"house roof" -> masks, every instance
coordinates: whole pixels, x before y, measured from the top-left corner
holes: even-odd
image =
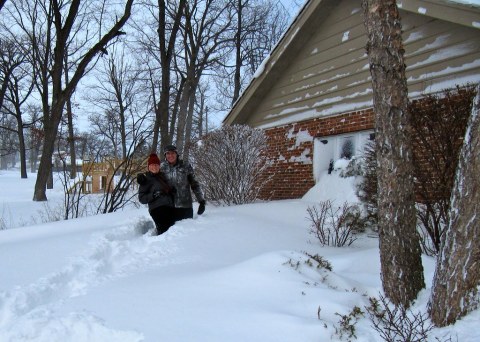
[[[279,42],[257,71],[255,76],[236,102],[223,121],[224,124],[245,123],[250,115],[255,112],[258,105],[265,97],[273,86],[277,83],[304,45],[318,30],[319,25],[332,14],[341,1],[337,0],[308,0]],[[458,1],[436,0],[398,0],[399,10],[413,13],[480,30],[480,4],[473,4],[459,3]]]

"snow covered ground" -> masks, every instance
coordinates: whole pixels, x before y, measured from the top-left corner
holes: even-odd
[[[367,305],[369,296],[379,296],[381,290],[378,239],[364,235],[351,246],[343,248],[322,247],[310,232],[306,209],[321,200],[355,201],[351,180],[326,175],[302,200],[278,201],[230,207],[217,207],[207,204],[206,214],[178,223],[162,236],[140,235],[134,228],[149,218],[146,208],[126,210],[122,212],[72,220],[46,223],[31,218],[46,210],[44,204],[31,201],[35,174],[30,174],[27,180],[20,179],[18,171],[0,171],[0,218],[10,229],[0,230],[0,342],[37,341],[54,342],[74,341],[105,342],[157,341],[260,342],[339,341],[340,315],[348,315],[355,305],[363,309]],[[450,327],[434,330],[429,340],[480,342],[480,309]],[[355,324],[356,337],[352,341],[368,342],[382,341],[365,316]],[[423,257],[428,289],[422,292],[413,309],[425,312],[434,269],[434,258]],[[308,266],[306,253],[320,255],[332,264],[332,271]],[[48,192],[50,208],[62,201],[61,187]]]

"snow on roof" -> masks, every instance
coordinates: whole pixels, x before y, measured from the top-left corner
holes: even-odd
[[[260,124],[258,128],[267,128],[322,116],[332,115],[344,112],[352,111],[371,106],[373,101],[362,101],[346,103],[342,103],[344,98],[336,97],[321,101],[325,104],[327,100],[332,105],[325,109],[317,109],[306,106],[300,107],[293,107],[283,110],[278,113],[268,115],[265,119],[270,122]],[[301,17],[307,12],[306,9],[315,1],[307,0],[300,10],[288,29],[284,33],[273,49],[271,54],[266,57],[255,73],[254,77],[233,105],[231,110],[224,119],[224,123],[235,109],[239,102],[248,100],[252,93],[248,94],[247,92],[254,82],[262,82],[259,78],[263,75],[269,62],[273,66],[290,44],[297,34],[300,28],[298,25]],[[454,86],[460,82],[465,83],[475,83],[480,81],[480,75],[471,75],[451,80],[444,80],[434,83],[429,86],[429,91],[434,92],[439,91]],[[458,54],[463,51],[468,51],[473,48],[467,43],[459,44],[458,49],[454,51],[445,49],[436,51],[428,59],[408,67],[411,68],[418,67],[434,61],[439,60],[447,54]],[[461,70],[465,67],[473,67],[478,66],[479,60],[477,60],[459,67],[449,67],[444,70],[434,73],[438,76],[447,75]],[[480,8],[480,0],[446,0],[437,2],[441,3],[471,6],[476,8]],[[434,41],[421,49],[433,49],[440,46],[446,37],[440,36]],[[405,43],[421,38],[422,33],[417,31],[411,34],[405,39]],[[425,15],[429,15],[428,11],[423,7],[419,7],[416,12]],[[346,31],[343,35],[342,40],[348,40],[350,32]],[[480,28],[480,22],[472,22],[473,27]],[[347,98],[353,99],[359,94],[350,94]],[[405,1],[398,3],[399,8],[402,8]],[[417,80],[423,79],[427,75],[420,75]],[[306,92],[305,97],[315,96]],[[282,51],[276,52],[280,45],[282,47]],[[277,107],[285,104],[279,103],[274,105]],[[276,60],[271,60],[274,52]],[[297,101],[295,99],[288,102],[293,103]],[[323,103],[317,102],[313,107]],[[415,81],[412,77],[408,81]],[[429,76],[433,76],[430,71]],[[411,95],[416,96],[413,92]],[[364,67],[368,68],[368,64]]]

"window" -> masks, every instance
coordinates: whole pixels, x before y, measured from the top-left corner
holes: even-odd
[[[100,176],[100,189],[104,189],[106,188],[107,178],[106,176]]]
[[[340,158],[351,159],[356,153],[355,154],[355,149],[354,136],[348,136],[340,139],[339,144],[339,156]]]
[[[363,132],[349,133],[349,134],[314,138],[313,163],[314,180],[317,181],[322,174],[327,172],[331,161],[335,161],[341,158],[345,158],[350,159],[355,156],[362,156],[364,148],[367,142],[374,139],[374,131],[361,131]]]

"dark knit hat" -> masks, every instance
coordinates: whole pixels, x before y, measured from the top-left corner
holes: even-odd
[[[150,155],[148,159],[148,166],[152,165],[150,164],[155,164],[160,165],[160,160],[158,156],[156,155],[158,154],[153,153],[151,154]]]
[[[165,146],[164,150],[164,154],[165,154],[170,151],[173,151],[177,153],[178,154],[176,146],[172,145],[168,145],[166,146]]]

